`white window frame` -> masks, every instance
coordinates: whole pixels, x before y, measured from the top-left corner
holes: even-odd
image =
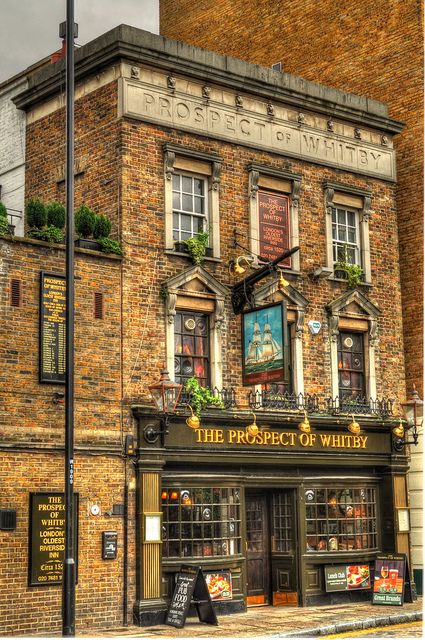
[[[359,226],[359,211],[355,209],[338,205],[332,208],[332,225],[333,247],[333,259],[334,263],[343,261],[360,266],[362,266],[361,261],[360,235]],[[349,255],[340,259],[338,256],[338,247],[347,245],[347,249],[354,249],[354,261],[351,261]],[[350,228],[355,230],[355,242],[350,242],[348,239],[348,231]],[[345,242],[338,237],[340,228],[345,229],[346,239]],[[348,225],[348,214],[351,213],[354,215],[354,226]],[[345,224],[340,224],[339,219],[339,212],[344,212],[345,216]],[[334,214],[336,219],[335,223],[333,218]],[[337,233],[335,238],[334,229]]]
[[[259,255],[259,249],[260,245],[259,232],[258,191],[274,192],[278,195],[289,196],[289,242],[290,248],[299,245],[299,196],[301,184],[301,175],[292,173],[266,166],[254,164],[248,165],[249,183],[249,206],[250,228],[250,241],[249,248],[254,257]],[[291,256],[291,264],[290,271],[297,273],[300,271],[300,264],[299,251]],[[253,261],[257,262],[256,257]]]
[[[191,195],[193,201],[196,196],[203,199],[203,213],[196,213],[194,205],[192,210],[185,210],[183,206],[179,209],[173,208],[173,240],[176,242],[181,242],[191,237],[194,237],[198,232],[193,229],[195,219],[203,219],[202,231],[209,231],[208,198],[208,180],[203,176],[198,174],[181,171],[174,171],[172,178],[172,183],[173,201],[174,195],[177,191],[174,187],[173,183],[176,176],[180,176],[180,188],[178,192],[182,201],[184,195]],[[181,229],[181,216],[184,215],[191,217],[191,232]],[[203,193],[199,196],[194,193],[194,181],[199,180],[203,185]],[[183,191],[183,178],[190,178],[192,182],[192,188],[191,192]],[[179,226],[177,229],[174,224],[174,216],[176,213],[180,217]],[[187,238],[181,238],[182,233],[189,233]],[[179,238],[174,238],[175,231],[177,231]]]
[[[172,177],[175,173],[205,180],[205,197],[207,221],[207,226],[205,230],[209,232],[209,246],[212,251],[212,258],[220,258],[220,227],[219,204],[219,188],[222,158],[216,154],[202,152],[167,143],[164,146],[164,170],[165,192],[164,196],[165,218],[165,251],[175,251],[175,241],[173,237],[173,190]]]
[[[371,215],[371,200],[372,192],[369,190],[332,182],[324,182],[324,192],[326,215],[326,266],[330,272],[334,272],[334,247],[332,214],[333,210],[339,208],[357,212],[358,236],[357,241],[359,246],[358,265],[362,267],[363,271],[365,284],[371,284],[371,269],[370,254],[369,231],[369,223]]]

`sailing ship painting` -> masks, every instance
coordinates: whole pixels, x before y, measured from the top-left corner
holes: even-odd
[[[282,381],[284,377],[284,362],[283,305],[279,303],[254,309],[243,314],[243,385],[249,385],[270,382]]]

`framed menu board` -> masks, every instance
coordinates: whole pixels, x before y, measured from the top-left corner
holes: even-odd
[[[40,321],[39,344],[39,381],[46,383],[65,383],[66,364],[65,349],[66,325],[66,281],[65,276],[43,272],[40,272]]]

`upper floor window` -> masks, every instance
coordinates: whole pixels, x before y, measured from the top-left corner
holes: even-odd
[[[364,355],[364,335],[360,333],[345,332],[340,330],[338,336],[338,377],[339,397],[343,398],[348,396],[354,398],[365,395],[365,378]]]
[[[165,192],[164,196],[165,214],[165,249],[180,252],[186,250],[186,246],[176,243],[183,243],[201,232],[208,232],[208,255],[216,258],[220,258],[220,244],[219,191],[221,164],[222,158],[214,153],[207,153],[166,143],[164,149]]]
[[[209,361],[209,317],[207,314],[190,312],[181,312],[177,311],[174,320],[174,329],[175,351],[174,363],[175,381],[184,385],[187,380],[195,375],[202,387],[209,386],[210,382]]]
[[[333,272],[335,263],[342,262],[359,266],[363,271],[361,280],[366,283],[371,283],[370,245],[369,240],[369,225],[371,201],[371,191],[348,185],[325,182],[326,228],[326,236],[327,250],[326,267],[329,272]],[[343,277],[344,271],[337,271],[335,275]]]
[[[190,238],[203,231],[208,231],[209,227],[208,221],[207,180],[199,176],[186,174],[176,173],[172,175],[173,205],[173,240],[181,242]]]
[[[359,216],[358,211],[351,209],[341,208],[332,208],[332,229],[333,251],[333,262],[345,262],[361,266],[361,262],[359,236]]]

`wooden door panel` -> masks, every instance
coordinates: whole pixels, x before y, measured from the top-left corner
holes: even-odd
[[[270,586],[270,566],[269,562],[270,550],[270,541],[268,521],[267,499],[265,494],[257,493],[253,494],[248,492],[245,499],[246,505],[247,560],[248,604],[264,604],[268,602]]]

